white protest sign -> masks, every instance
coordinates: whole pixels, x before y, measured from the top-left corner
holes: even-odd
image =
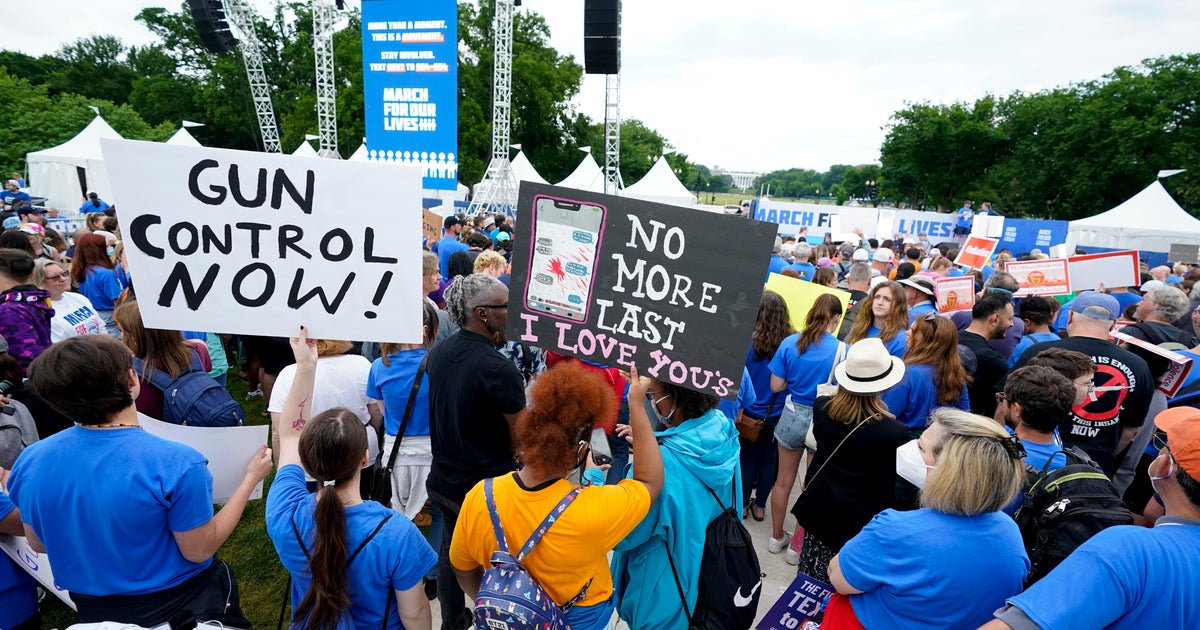
[[[138,422],[146,432],[167,440],[187,445],[195,449],[208,459],[208,469],[213,478],[213,502],[224,505],[229,500],[243,479],[248,465],[256,454],[259,447],[268,444],[269,434],[267,425],[232,427],[200,427],[182,426],[160,421],[139,413]],[[251,500],[262,498],[263,484],[260,480],[250,496]]]
[[[48,556],[44,554],[40,554],[32,549],[25,537],[6,535],[0,534],[0,548],[20,567],[41,584],[46,591],[52,593],[73,610],[77,610],[67,591],[58,587],[55,583]]]
[[[878,210],[878,220],[876,232],[876,238],[880,241],[892,239],[895,234],[894,229],[896,217],[896,210],[889,208],[883,208]]]
[[[1138,254],[1136,250],[1123,251],[1075,256],[1068,259],[1070,290],[1074,292],[1097,289],[1101,284],[1107,287],[1140,286],[1140,275]]]
[[[121,140],[103,140],[102,147],[113,190],[119,199],[122,224],[131,273],[145,323],[148,327],[268,336],[291,336],[303,323],[314,338],[418,343],[422,340],[421,283],[421,170],[413,167]]]

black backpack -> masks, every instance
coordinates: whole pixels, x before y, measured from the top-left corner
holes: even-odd
[[[1027,478],[1023,504],[1014,516],[1032,565],[1026,584],[1032,584],[1047,574],[1083,543],[1100,531],[1112,526],[1133,524],[1133,519],[1110,480],[1087,454],[1075,447],[1061,451],[1067,456],[1067,466],[1048,472],[1053,455],[1041,470],[1026,465]]]
[[[706,486],[709,493],[723,510],[707,527],[700,568],[695,611],[689,611],[684,591],[668,544],[667,553],[669,562],[689,623],[688,630],[746,630],[751,627],[757,614],[762,584],[760,564],[749,533],[743,525],[735,508],[724,506],[714,492]],[[733,486],[735,495],[733,505],[737,506],[736,477]]]

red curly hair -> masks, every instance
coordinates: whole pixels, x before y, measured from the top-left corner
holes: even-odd
[[[602,426],[614,415],[616,403],[611,389],[601,376],[588,370],[576,362],[563,362],[547,370],[536,379],[530,391],[530,403],[518,420],[516,434],[522,459],[526,464],[550,470],[568,470],[577,464],[577,445],[580,440],[588,440],[593,427]]]

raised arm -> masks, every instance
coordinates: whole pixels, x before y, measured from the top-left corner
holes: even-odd
[[[317,360],[316,341],[308,338],[306,328],[301,326],[299,336],[289,339],[296,362],[294,378],[275,428],[280,440],[279,467],[290,464],[300,464],[299,449],[299,439],[304,426],[311,418],[311,404],[313,393]]]
[[[654,383],[653,379],[639,375],[636,367],[631,367],[629,374],[630,387],[628,395],[630,414],[630,425],[632,432],[632,448],[634,456],[633,479],[641,482],[646,485],[652,502],[656,500],[662,489],[665,477],[661,453],[644,405],[645,396]]]

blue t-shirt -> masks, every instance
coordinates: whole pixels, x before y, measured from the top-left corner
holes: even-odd
[[[1123,313],[1129,306],[1138,304],[1144,298],[1136,294],[1128,291],[1111,293],[1110,296],[1117,300],[1120,306],[1121,313]]]
[[[1022,337],[1015,347],[1009,361],[1009,369],[1012,370],[1026,349],[1037,343],[1060,340],[1062,338],[1056,333],[1051,332],[1047,333],[1031,333]]]
[[[125,287],[117,270],[94,265],[87,268],[84,280],[79,285],[79,293],[88,298],[96,311],[110,311],[114,310],[113,302],[119,298]]]
[[[439,268],[442,276],[447,280],[451,280],[448,267],[450,258],[453,254],[462,251],[468,251],[469,247],[452,236],[447,236],[441,240],[437,253],[439,258]]]
[[[18,566],[5,553],[0,553],[0,628],[12,628],[29,619],[38,611],[38,602],[37,583],[28,573]],[[7,494],[0,492],[0,520],[6,518],[16,507]]]
[[[865,593],[849,596],[856,617],[864,627],[875,629],[899,628],[946,629],[975,628],[987,622],[1008,597],[1019,593],[1030,566],[1018,527],[1011,518],[999,512],[969,516],[951,515],[925,508],[914,511],[900,512],[890,509],[881,512],[841,549],[839,556],[840,569],[849,585]],[[1072,595],[1071,599],[1077,607],[1082,600]]]
[[[793,403],[810,407],[814,404],[818,385],[825,383],[829,377],[840,343],[834,335],[826,333],[801,354],[797,345],[801,333],[796,333],[785,338],[769,364],[769,373],[784,379],[788,382],[787,392],[791,395]],[[770,391],[768,378],[767,392]],[[776,404],[780,404],[778,398]]]
[[[782,412],[784,399],[788,392],[780,392],[772,405],[771,400],[774,395],[771,389],[771,373],[770,365],[774,357],[769,357],[762,359],[756,359],[752,345],[747,354],[745,369],[752,383],[754,395],[744,407],[754,417],[764,418],[770,406],[770,417],[778,417]]]
[[[755,387],[748,370],[744,368],[738,394],[736,401],[732,401],[722,398],[717,408],[724,413],[726,417],[732,420],[736,418],[739,410],[748,408],[754,401],[756,397],[755,392]],[[626,383],[625,394],[626,400],[628,393],[628,383]]]
[[[963,228],[968,228],[972,227],[973,217],[974,215],[972,210],[963,206],[956,213],[956,227]]]
[[[892,340],[884,342],[889,354],[898,358],[903,358],[907,348],[907,330],[900,330]],[[874,325],[868,328],[867,337],[880,337],[882,330]]]
[[[1164,515],[1152,529],[1136,526],[1114,526],[1098,533],[1075,550],[1058,567],[1027,590],[1008,600],[1045,630],[1090,630],[1100,628],[1200,628],[1200,608],[1195,597],[1200,588],[1200,521]]]
[[[772,255],[769,262],[768,273],[780,273],[788,267],[788,263],[779,255]]]
[[[931,313],[935,313],[938,312],[932,302],[926,301],[909,308],[909,316],[910,328],[917,319]]]
[[[425,348],[398,351],[389,356],[390,366],[385,366],[381,357],[373,362],[369,373],[365,393],[370,398],[384,401],[385,432],[392,436],[397,435],[419,365],[426,355]],[[428,378],[423,378],[417,393],[417,397],[404,436],[429,436],[429,427]]]
[[[374,501],[365,501],[345,508],[348,554],[353,552],[389,513],[395,514],[362,550],[346,572],[352,602],[349,612],[356,628],[381,628],[385,607],[388,612],[387,629],[394,630],[403,628],[396,609],[394,591],[405,591],[417,585],[437,560],[436,554],[414,524],[407,518]],[[316,495],[307,491],[302,467],[292,464],[279,469],[269,491],[266,508],[266,523],[268,534],[283,564],[292,577],[292,606],[298,605],[311,584],[308,561],[293,530],[293,521],[311,554],[315,529],[313,515],[316,505]]]
[[[191,447],[151,435],[140,429],[87,429],[75,426],[28,446],[15,463],[8,486],[13,500],[20,508],[22,521],[29,524],[52,558],[57,584],[70,591],[94,596],[153,593],[179,584],[208,568],[212,559],[196,564],[183,557],[172,532],[185,532],[206,524],[213,517],[212,480],[205,457]]]
[[[108,203],[102,200],[98,200],[100,205],[97,205],[90,200],[84,201],[79,210],[81,214],[101,213],[111,207]]]
[[[948,405],[938,403],[938,389],[934,377],[934,367],[926,364],[914,364],[906,366],[905,374],[900,382],[882,393],[881,397],[890,412],[896,415],[896,419],[912,429],[922,429],[928,425],[930,412],[936,407],[949,406],[969,411],[969,400],[965,383],[958,401]]]
[[[21,191],[14,193],[7,190],[0,191],[0,201],[6,204],[10,204],[18,199],[28,203],[32,203],[31,197],[28,193]]]
[[[966,275],[965,271],[959,267],[954,266],[947,272],[946,277],[962,277]]]
[[[789,267],[800,275],[801,279],[808,281],[811,281],[815,273],[816,268],[813,264],[806,262],[795,262]]]

